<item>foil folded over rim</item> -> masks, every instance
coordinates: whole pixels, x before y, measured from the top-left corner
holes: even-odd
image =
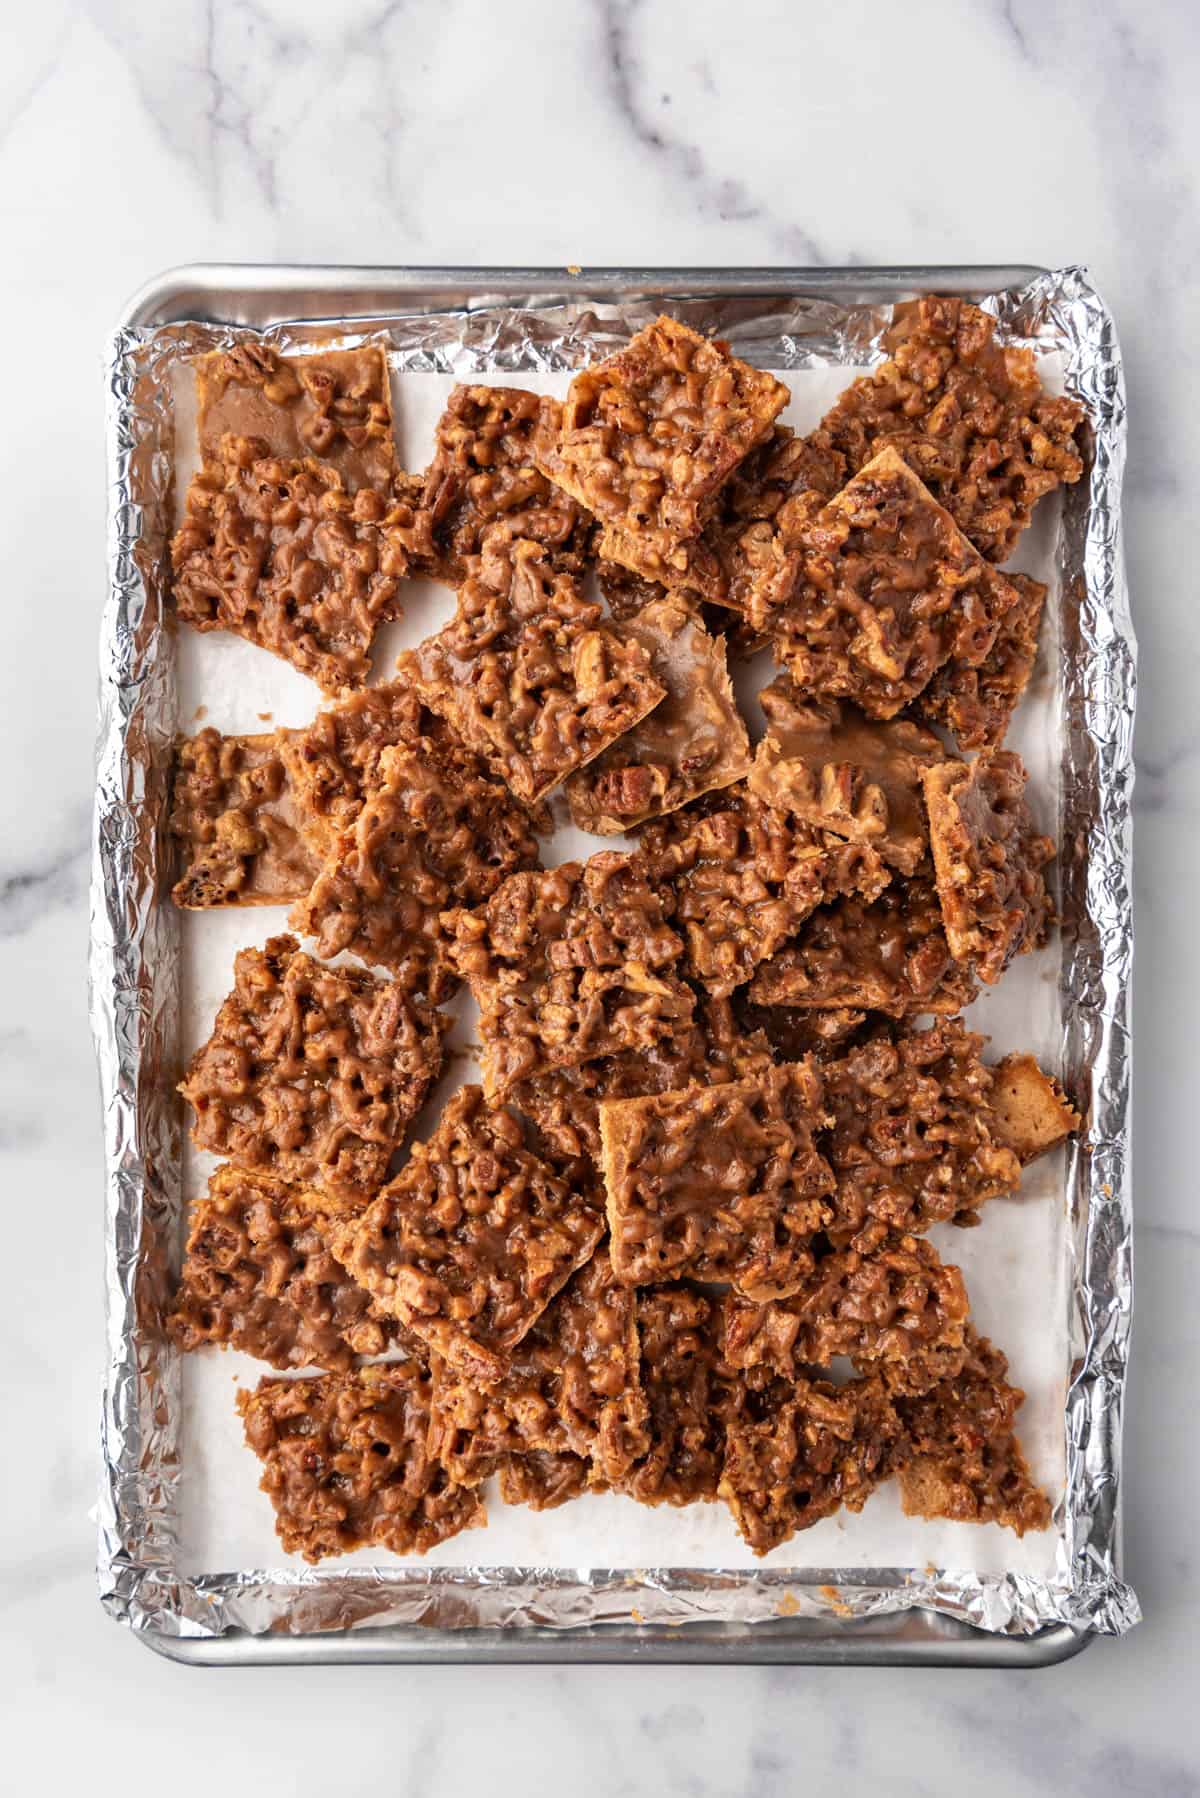
[[[578,1628],[582,1625],[872,1618],[920,1608],[1004,1635],[1028,1635],[1050,1624],[1119,1634],[1139,1621],[1138,1599],[1120,1576],[1119,1455],[1132,1300],[1132,1227],[1129,1176],[1132,744],[1136,662],[1124,567],[1119,503],[1125,450],[1125,392],[1114,322],[1084,268],[1068,267],[982,301],[1016,340],[1063,355],[1068,390],[1087,407],[1092,452],[1086,478],[1066,491],[1059,554],[1062,583],[1064,736],[1061,853],[1067,1077],[1091,1121],[1068,1151],[1071,1364],[1065,1399],[1066,1485],[1056,1518],[1061,1534],[1054,1579],[909,1569],[740,1570],[423,1567],[244,1569],[214,1577],[189,1578],[177,1566],[179,1359],[160,1331],[170,1244],[179,1221],[181,1118],[169,1071],[177,1062],[179,932],[158,856],[175,724],[172,627],[165,614],[166,558],[171,525],[174,418],[170,373],[182,357],[258,334],[199,322],[118,331],[106,357],[109,478],[109,596],[101,630],[100,714],[91,906],[91,1012],[102,1088],[106,1169],[107,1368],[103,1402],[98,1577],[105,1608],[135,1629],[184,1639],[242,1632],[303,1633],[382,1625]],[[382,335],[400,368],[452,372],[571,368],[621,342],[660,310],[657,302],[506,305],[501,299],[463,312],[402,314],[356,323],[344,344]],[[891,305],[843,305],[827,298],[684,295],[668,303],[679,316],[731,339],[740,353],[778,369],[873,360]],[[329,336],[329,324],[273,328],[260,335],[281,349]]]

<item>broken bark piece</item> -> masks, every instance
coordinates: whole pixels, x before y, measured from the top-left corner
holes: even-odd
[[[751,767],[750,743],[727,673],[723,639],[711,637],[693,610],[678,597],[664,597],[624,623],[623,635],[642,644],[665,695],[656,707],[585,768],[569,777],[565,790],[576,826],[600,834],[618,834],[744,778]]]
[[[456,963],[479,1005],[484,1087],[494,1099],[532,1076],[627,1051],[652,1052],[690,1026],[696,997],[679,975],[684,943],[667,922],[668,906],[637,857],[606,851],[582,862],[510,877],[481,910],[454,913]]]
[[[686,1276],[703,1281],[729,1281],[748,1296],[766,1298],[795,1292],[812,1273],[811,1237],[831,1220],[833,1179],[829,1166],[814,1145],[814,1134],[826,1121],[820,1077],[810,1065],[766,1069],[753,1079],[708,1087],[700,1085],[646,1098],[603,1101],[599,1110],[613,1269],[619,1279],[630,1285],[657,1283]]]
[[[963,1363],[968,1300],[960,1270],[944,1264],[931,1243],[874,1221],[840,1249],[825,1240],[813,1241],[814,1269],[802,1287],[789,1297],[757,1304],[733,1292],[725,1298],[722,1351],[729,1366],[752,1377],[796,1377],[806,1366],[827,1367],[838,1356],[848,1357],[860,1374],[879,1373],[891,1392],[922,1393]]]
[[[302,951],[293,936],[276,936],[262,948],[243,948],[234,961],[235,986],[219,1010],[211,1037],[193,1057],[179,1091],[193,1109],[193,1142],[249,1171],[271,1174],[301,1186],[320,1186],[331,1207],[363,1205],[383,1184],[389,1161],[439,1073],[449,1019],[394,983],[353,968],[324,966]]]
[[[452,935],[442,923],[442,913],[454,905],[477,906],[485,903],[509,874],[538,865],[538,845],[527,813],[473,754],[449,741],[425,741],[419,749],[387,748],[380,753],[377,784],[348,830],[336,839],[308,894],[289,915],[293,928],[316,937],[318,953],[327,960],[346,950],[389,970],[406,986],[441,1004],[459,984],[451,956]]]
[[[848,843],[769,807],[740,783],[648,826],[640,842],[652,879],[672,896],[673,920],[686,939],[689,974],[716,996],[726,996],[751,978],[757,966],[788,942],[816,908],[848,892],[877,896],[891,877],[877,852],[868,845]]]
[[[539,1454],[580,1456],[600,1486],[623,1476],[648,1447],[647,1409],[639,1378],[639,1354],[634,1295],[614,1281],[607,1253],[601,1249],[562,1289],[511,1353],[508,1370],[497,1384],[484,1387],[440,1359],[435,1361],[430,1446],[455,1480],[474,1485],[498,1471],[508,1457]]]
[[[979,990],[968,969],[952,957],[930,863],[923,864],[911,878],[897,876],[877,897],[851,893],[815,910],[786,946],[760,965],[747,992],[755,1005],[803,1007],[814,1012],[833,1008],[882,1012],[898,1018],[916,1013],[955,1014],[973,1001]]]
[[[588,508],[611,535],[604,554],[669,587],[673,565],[687,561],[689,542],[698,538],[720,488],[739,463],[768,432],[788,397],[787,389],[772,376],[737,359],[719,340],[708,340],[678,321],[664,316],[638,333],[623,351],[576,374],[563,407],[559,436],[538,445],[537,461],[544,474]]]
[[[966,1031],[958,1019],[945,1019],[927,1029],[898,1031],[894,1038],[880,1035],[821,1069],[827,1105],[834,1118],[833,1128],[820,1142],[837,1178],[831,1234],[853,1236],[871,1219],[911,1234],[922,1234],[935,1222],[974,1223],[984,1201],[1018,1189],[1021,1162],[993,1131],[990,1104],[993,1076],[978,1057],[984,1038]]]
[[[990,1099],[993,1133],[1026,1164],[1051,1150],[1080,1128],[1082,1120],[1056,1079],[1044,1072],[1033,1055],[1012,1052],[993,1067]]]
[[[1047,591],[1045,584],[1017,572],[1007,576],[1018,597],[1001,621],[995,643],[982,662],[974,667],[952,659],[943,665],[914,703],[914,710],[920,717],[948,729],[960,749],[994,748],[1002,745],[1017,704],[1026,689],[1036,661],[1040,624]]]
[[[1011,751],[984,751],[970,764],[947,763],[927,770],[923,776],[937,886],[950,950],[960,962],[969,963],[988,984],[996,983],[1015,954],[1030,952],[1043,944],[1054,911],[1042,871],[1055,854],[1053,840],[1037,833],[1025,797],[1026,773],[1021,758]]]
[[[776,1381],[760,1389],[747,1389],[743,1404],[730,1420],[719,1490],[741,1534],[757,1555],[763,1555],[843,1507],[858,1512],[879,1484],[894,1472],[903,1436],[892,1400],[881,1380],[871,1377],[838,1388],[827,1382],[799,1378],[790,1382]]]
[[[398,1554],[423,1553],[465,1529],[485,1525],[487,1513],[476,1491],[455,1484],[427,1450],[430,1390],[427,1372],[412,1361],[299,1380],[262,1380],[254,1391],[242,1390],[237,1399],[247,1442],[264,1467],[260,1488],[272,1500],[278,1537],[287,1553],[300,1553],[311,1563],[363,1547],[382,1548]]]
[[[350,1369],[358,1355],[379,1356],[399,1337],[408,1355],[421,1345],[375,1307],[368,1294],[351,1280],[327,1248],[321,1195],[290,1186],[272,1177],[222,1165],[210,1178],[207,1194],[192,1209],[182,1272],[168,1321],[170,1335],[184,1352],[209,1345],[232,1346],[283,1370],[315,1365],[338,1372]]]
[[[889,360],[848,387],[807,440],[811,454],[855,474],[886,445],[900,454],[989,562],[1006,562],[1040,497],[1079,478],[1083,467],[1077,435],[1085,414],[1076,400],[1052,396],[1042,387],[1032,349],[995,341],[995,320],[960,297],[929,295],[899,308],[885,340]]]
[[[951,656],[972,667],[981,663],[993,647],[1002,620],[1018,598],[1009,581],[982,558],[895,451],[885,448],[803,526],[800,575],[786,604],[772,614],[750,613],[750,623],[772,631],[776,655],[800,689],[826,698],[851,700],[872,718],[890,719],[922,692]]]
[[[630,729],[664,697],[665,689],[651,672],[649,656],[641,643],[621,641],[601,624],[601,608],[583,599],[573,578],[553,565],[542,544],[510,539],[494,528],[459,593],[455,618],[440,632],[400,658],[397,666],[424,702],[447,720],[468,747],[484,758],[525,804],[534,803]]]
[[[433,550],[431,573],[456,588],[469,577],[471,558],[480,555],[487,532],[499,522],[519,538],[538,542],[556,563],[580,573],[593,524],[584,507],[540,472],[533,457],[538,437],[557,434],[562,408],[555,400],[518,388],[468,384],[454,387],[436,429],[434,457],[424,477],[423,503],[432,520]]]
[[[320,866],[306,838],[303,806],[290,778],[283,743],[292,734],[285,731],[252,736],[223,736],[211,727],[178,742],[169,826],[183,868],[171,892],[176,905],[191,910],[215,906],[281,904],[297,899],[306,893]]]
[[[225,435],[262,440],[265,455],[282,460],[313,458],[332,466],[351,495],[366,486],[387,493],[397,472],[386,357],[382,346],[284,356],[265,343],[248,339],[227,351],[215,351],[197,359],[196,376],[199,445],[205,458],[216,458]]]
[[[924,770],[947,759],[940,740],[908,719],[881,721],[866,718],[847,703],[804,703],[790,679],[783,676],[758,695],[769,727],[757,750],[748,786],[767,803],[848,840],[872,844],[889,865],[911,875],[928,854],[928,829],[921,779]]]
[[[899,1471],[902,1505],[906,1515],[975,1523],[994,1522],[1021,1535],[1048,1527],[1052,1514],[1050,1501],[1033,1480],[1014,1429],[1014,1419],[1026,1395],[1007,1381],[1008,1360],[988,1339],[968,1331],[968,1355],[962,1367],[922,1396],[897,1401],[906,1439],[904,1461]]]
[[[603,1217],[586,1196],[577,1195],[526,1147],[519,1120],[503,1109],[489,1109],[478,1086],[466,1086],[449,1101],[431,1138],[414,1146],[405,1168],[359,1216],[331,1226],[327,1239],[335,1255],[385,1312],[395,1316],[467,1379],[493,1385],[508,1373],[513,1352],[575,1270],[589,1260],[604,1230]]]

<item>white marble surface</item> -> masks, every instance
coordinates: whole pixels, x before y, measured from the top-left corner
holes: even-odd
[[[0,22],[0,298],[8,427],[0,435],[8,546],[0,679],[0,1158],[13,1303],[0,1312],[7,1452],[0,1511],[0,1683],[6,1716],[4,1766],[14,1791],[149,1789],[169,1754],[173,1793],[321,1791],[457,1794],[478,1778],[497,1792],[558,1782],[578,1794],[863,1792],[1176,1795],[1200,1791],[1194,1681],[1198,1238],[1193,1140],[1200,974],[1193,935],[1200,755],[1190,480],[1200,458],[1198,21],[1185,0],[914,0],[914,4],[585,0],[316,5],[312,0],[96,0],[88,6],[44,0]],[[100,344],[131,290],[164,265],[194,260],[747,263],[980,261],[1088,262],[1117,315],[1126,356],[1132,426],[1127,545],[1143,658],[1138,804],[1138,1325],[1127,1444],[1127,1568],[1147,1612],[1141,1629],[1046,1674],[713,1670],[331,1670],[207,1676],[157,1662],[99,1613],[92,1577],[101,1241],[99,1127],[83,985],[96,630],[104,588]]]

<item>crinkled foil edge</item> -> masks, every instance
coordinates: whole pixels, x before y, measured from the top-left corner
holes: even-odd
[[[1052,1581],[947,1570],[569,1570],[542,1568],[247,1569],[202,1579],[182,1575],[176,1561],[179,1370],[159,1328],[171,1234],[179,1216],[180,1119],[167,1071],[175,1064],[178,935],[156,857],[174,715],[172,630],[164,615],[164,565],[170,518],[173,416],[167,372],[182,354],[230,344],[252,333],[202,323],[119,331],[108,352],[109,597],[103,620],[92,902],[91,1005],[103,1097],[106,1168],[107,1374],[103,1400],[98,1579],[105,1608],[134,1628],[186,1639],[237,1631],[301,1633],[402,1624],[446,1628],[763,1621],[789,1618],[866,1619],[920,1607],[989,1631],[1022,1636],[1052,1624],[1119,1634],[1139,1621],[1137,1598],[1120,1577],[1119,1446],[1132,1300],[1132,1232],[1129,1179],[1132,744],[1136,654],[1124,572],[1120,509],[1126,401],[1115,325],[1084,268],[1063,268],[984,302],[1020,340],[1064,353],[1069,390],[1086,403],[1095,446],[1088,480],[1067,491],[1060,551],[1064,583],[1065,733],[1060,839],[1067,1022],[1064,1062],[1074,1091],[1090,1095],[1090,1126],[1070,1158],[1071,1366],[1065,1404],[1066,1474],[1058,1568]],[[451,371],[570,367],[624,339],[658,310],[660,302],[507,306],[501,297],[465,311],[358,321],[346,344],[382,332],[401,368]],[[683,297],[671,309],[730,338],[741,352],[782,367],[865,361],[875,353],[890,306],[843,306],[825,299]],[[312,343],[315,325],[264,332],[279,347]]]

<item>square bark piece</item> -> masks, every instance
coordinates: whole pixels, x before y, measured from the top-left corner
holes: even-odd
[[[623,635],[645,647],[653,674],[665,690],[665,698],[624,736],[568,781],[565,789],[576,826],[600,834],[619,834],[653,817],[674,811],[708,791],[726,787],[746,776],[751,766],[749,739],[728,676],[723,639],[710,636],[693,609],[678,597],[665,597],[626,622]]]
[[[574,1067],[555,1069],[516,1083],[509,1091],[509,1100],[535,1127],[539,1152],[549,1159],[563,1178],[574,1184],[599,1182],[602,1156],[599,1109],[603,1100],[642,1097],[676,1090],[697,1083],[718,1084],[762,1074],[775,1060],[764,1033],[744,1028],[732,1013],[729,1002],[702,997],[697,1006],[695,1020],[647,1051],[627,1051]]]
[[[485,1090],[494,1098],[535,1074],[631,1050],[645,1052],[672,1038],[691,1023],[696,997],[677,972],[684,944],[666,922],[664,902],[637,858],[607,851],[580,863],[510,877],[481,911],[456,913],[456,960],[479,1006]]]
[[[876,851],[868,845],[847,843],[768,806],[739,784],[648,827],[642,839],[647,866],[673,899],[673,920],[686,936],[689,974],[718,996],[725,996],[750,979],[756,967],[790,940],[815,908],[851,891],[874,897],[886,886],[890,874]]]
[[[881,1036],[822,1068],[827,1106],[834,1119],[833,1129],[821,1142],[837,1178],[835,1232],[854,1234],[872,1219],[909,1233],[922,1233],[938,1222],[976,1223],[978,1209],[987,1199],[1018,1189],[1020,1161],[992,1132],[992,1074],[978,1058],[984,1039],[966,1031],[958,1020],[944,1020],[926,1030],[904,1031],[892,1042]]]
[[[308,895],[290,914],[292,928],[317,938],[317,954],[327,959],[345,950],[392,971],[403,984],[440,1003],[455,991],[459,983],[450,958],[451,937],[440,920],[451,905],[477,906],[485,902],[509,874],[538,864],[538,845],[527,813],[472,753],[448,742],[425,741],[419,749],[388,748],[380,754],[378,783],[349,830],[337,838]]]
[[[284,1370],[315,1365],[339,1372],[352,1368],[357,1355],[378,1356],[405,1332],[375,1307],[369,1295],[349,1278],[326,1246],[320,1194],[304,1191],[272,1178],[222,1166],[210,1178],[207,1196],[193,1206],[180,1284],[169,1318],[170,1334],[185,1352],[208,1345],[232,1346]],[[411,1355],[416,1340],[408,1337],[403,1345]]]
[[[1041,870],[1055,855],[1053,840],[1037,833],[1025,799],[1026,772],[1019,756],[1009,751],[984,751],[970,765],[947,763],[923,775],[937,885],[950,950],[959,961],[971,963],[982,980],[995,984],[1014,955],[1041,947],[1054,912]]]
[[[414,1361],[301,1380],[261,1380],[256,1390],[237,1394],[247,1443],[264,1466],[260,1488],[269,1496],[275,1512],[276,1531],[285,1550],[312,1562],[367,1546],[400,1554],[423,1553],[465,1529],[486,1525],[486,1510],[475,1490],[456,1485],[427,1450],[430,1392],[428,1375]]]
[[[1018,597],[1001,621],[994,646],[977,668],[953,660],[944,664],[913,704],[917,714],[949,731],[961,749],[980,749],[1002,745],[1015,708],[1026,688],[1036,661],[1040,626],[1047,590],[1046,585],[1023,574],[1011,573],[1007,576]]]
[[[847,840],[872,844],[891,867],[910,875],[928,854],[928,828],[921,782],[922,771],[947,759],[939,739],[907,719],[880,721],[865,718],[851,706],[832,702],[821,705],[804,703],[790,680],[783,676],[758,695],[769,729],[759,744],[749,782],[751,790],[770,805]]]
[[[459,593],[456,618],[440,633],[401,657],[398,666],[426,704],[447,719],[469,747],[488,760],[520,800],[535,802],[633,726],[664,697],[665,689],[651,674],[649,656],[640,643],[623,643],[600,625],[601,607],[584,601],[573,579],[554,568],[541,544],[493,536]]]
[[[1058,1081],[1044,1072],[1031,1054],[1011,1053],[992,1069],[993,1083],[990,1098],[993,1134],[1016,1154],[1023,1165],[1050,1151],[1080,1127],[1082,1119],[1065,1095]]]
[[[175,842],[182,872],[171,892],[175,904],[191,910],[231,904],[254,905],[286,903],[306,893],[320,866],[304,835],[304,819],[282,749],[286,731],[243,737],[223,736],[211,727],[178,742],[169,830]]]
[[[738,1398],[738,1382],[725,1368],[719,1352],[719,1311],[708,1297],[683,1284],[640,1289],[636,1295],[642,1379],[649,1410],[650,1441],[646,1454],[619,1483],[617,1489],[644,1504],[678,1506],[715,1500],[723,1458],[728,1417]]]
[[[922,1393],[963,1364],[968,1300],[960,1270],[944,1264],[930,1243],[875,1223],[867,1226],[846,1248],[836,1249],[825,1238],[813,1243],[814,1269],[803,1287],[789,1298],[756,1304],[731,1292],[725,1300],[723,1350],[728,1365],[751,1376],[795,1378],[806,1365],[826,1367],[838,1356],[848,1357],[860,1373],[879,1373],[891,1391]]]
[[[466,1378],[494,1384],[508,1372],[512,1353],[575,1270],[590,1258],[604,1230],[603,1216],[525,1148],[520,1123],[508,1111],[488,1109],[479,1088],[467,1086],[453,1096],[428,1142],[415,1144],[408,1164],[361,1216],[331,1227],[329,1239],[335,1254],[389,1315],[394,1315]]]
[[[400,582],[409,571],[413,523],[411,506],[367,487],[351,495],[331,464],[266,457],[261,439],[224,438],[219,457],[207,459],[189,487],[184,520],[171,545],[175,605],[181,619],[200,631],[227,630],[284,658],[330,693],[363,684],[370,670],[370,647],[379,622],[398,615]]]
[[[607,1253],[602,1250],[570,1280],[513,1351],[508,1373],[491,1388],[476,1385],[444,1362],[436,1360],[430,1446],[454,1479],[474,1485],[496,1472],[508,1457],[537,1453],[578,1455],[601,1485],[623,1477],[648,1448],[647,1408],[639,1377],[639,1356],[634,1294],[614,1281]]]
[[[853,894],[816,910],[786,947],[761,965],[748,991],[755,1005],[804,1007],[810,1010],[851,1009],[883,1012],[898,1017],[916,1013],[954,1014],[973,1001],[979,991],[968,970],[952,958],[929,862],[910,878],[898,877],[875,899]]]
[[[557,439],[538,446],[538,462],[544,473],[588,508],[613,536],[603,553],[668,586],[673,566],[686,559],[686,544],[699,536],[721,486],[746,455],[767,433],[789,396],[781,382],[732,356],[720,341],[709,341],[677,321],[663,317],[639,333],[622,352],[577,374],[570,386]]]
[[[979,665],[993,647],[1001,620],[1017,600],[1011,584],[981,557],[896,452],[887,448],[870,462],[804,527],[801,573],[791,598],[773,617],[750,613],[751,624],[773,630],[776,658],[789,670],[798,687],[828,698],[849,699],[874,718],[892,718],[927,686],[936,672],[952,656],[969,666]]]
[[[897,1402],[906,1437],[905,1463],[900,1470],[901,1504],[906,1515],[979,1523],[995,1522],[1021,1536],[1027,1531],[1048,1528],[1052,1513],[1050,1501],[1033,1481],[1012,1424],[1025,1395],[1007,1382],[1007,1359],[988,1339],[968,1330],[968,1354],[962,1367],[922,1396]]]
[[[879,1379],[858,1380],[841,1387],[802,1378],[747,1391],[742,1407],[730,1421],[719,1490],[741,1534],[757,1555],[763,1555],[844,1506],[857,1513],[879,1484],[893,1473],[900,1449],[901,1428],[887,1390]]]
[[[832,1218],[830,1166],[814,1147],[812,1134],[826,1122],[820,1077],[810,1065],[765,1069],[758,1078],[711,1087],[699,1085],[661,1095],[601,1103],[600,1122],[613,1266],[618,1278],[629,1284],[653,1284],[686,1275],[702,1281],[729,1281],[750,1297],[771,1298],[798,1290],[812,1269],[809,1241]]]
[[[562,409],[555,400],[516,388],[464,384],[453,389],[437,428],[434,458],[424,476],[423,503],[432,518],[434,576],[456,587],[469,577],[470,559],[480,554],[486,532],[499,522],[516,536],[541,544],[553,560],[579,573],[593,524],[582,506],[540,472],[534,461],[535,440],[557,436]]]
[[[277,936],[261,948],[244,948],[235,959],[235,987],[220,1008],[212,1036],[193,1058],[179,1090],[194,1110],[192,1141],[248,1170],[268,1173],[300,1185],[320,1186],[332,1205],[361,1205],[374,1196],[386,1178],[388,1163],[440,1071],[448,1019],[394,983],[351,968],[323,966],[301,951],[292,936]]]
[[[325,860],[338,837],[353,825],[366,798],[378,782],[380,758],[385,747],[417,748],[425,738],[437,743],[451,738],[445,722],[423,707],[414,690],[405,683],[394,681],[353,693],[335,705],[319,710],[308,727],[282,734],[281,751],[301,808],[303,826],[319,861]]]
[[[1076,434],[1085,414],[1076,401],[1050,396],[1042,387],[1032,350],[995,342],[995,320],[964,300],[928,295],[912,305],[901,307],[884,342],[891,356],[880,368],[852,384],[807,440],[812,455],[853,475],[887,445],[899,452],[981,552],[992,562],[1007,561],[1040,496],[1080,477],[1082,465]]]
[[[262,342],[247,341],[228,351],[216,351],[197,360],[196,368],[199,440],[205,458],[217,457],[225,435],[262,440],[264,455],[283,460],[316,459],[332,466],[350,494],[364,487],[389,491],[396,471],[388,370],[383,348],[375,346],[301,356],[283,356]]]

